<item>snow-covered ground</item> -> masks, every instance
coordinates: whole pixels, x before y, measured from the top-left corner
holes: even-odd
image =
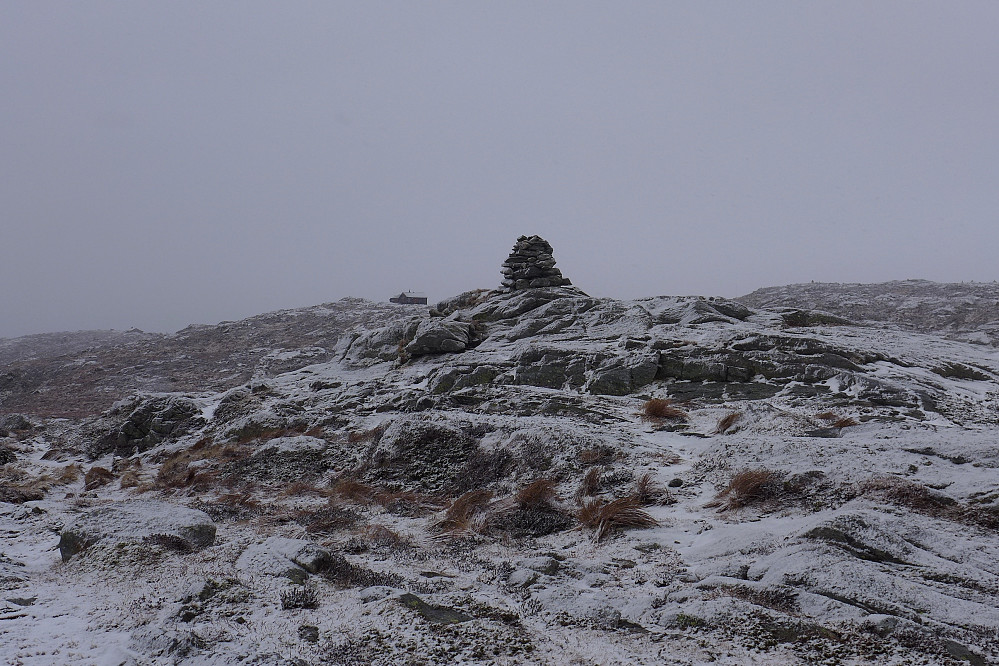
[[[793,664],[991,663],[999,657],[999,429],[999,355],[995,348],[896,328],[834,325],[787,328],[778,314],[705,299],[661,298],[629,302],[592,299],[568,290],[535,290],[548,297],[498,296],[409,324],[405,316],[343,335],[331,361],[266,376],[228,391],[143,395],[100,417],[76,420],[31,418],[31,427],[9,428],[0,445],[12,453],[1,482],[41,497],[0,503],[0,660],[13,664]],[[200,548],[167,521],[152,534],[111,521],[65,561],[58,547],[98,509],[116,510],[139,503],[159,519],[158,501],[206,512],[217,526],[212,544]],[[585,510],[628,496],[658,525],[611,529],[605,539],[584,517]],[[643,413],[650,398],[669,398],[683,416],[655,418]],[[526,500],[521,491],[539,479],[549,479],[555,495]],[[445,354],[422,351],[456,335],[465,349]],[[478,510],[457,521],[455,504],[476,494]],[[284,361],[296,353],[263,347],[257,353]]]

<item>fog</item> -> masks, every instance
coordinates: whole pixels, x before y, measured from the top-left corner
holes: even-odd
[[[561,272],[590,295],[626,298],[666,294],[740,295],[766,285],[814,281],[869,282],[910,278],[993,281],[997,276],[999,188],[999,4],[991,2],[688,2],[217,2],[43,2],[10,0],[0,26],[0,336],[75,329],[139,328],[155,332],[356,296],[379,300],[408,289],[428,292],[431,302],[473,288],[498,286],[500,265],[520,234],[539,234],[552,243]]]

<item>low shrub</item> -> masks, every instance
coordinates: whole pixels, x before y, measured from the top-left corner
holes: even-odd
[[[160,546],[167,550],[185,554],[193,552],[195,548],[191,542],[181,536],[161,533],[155,533],[143,538],[143,541],[150,544]]]

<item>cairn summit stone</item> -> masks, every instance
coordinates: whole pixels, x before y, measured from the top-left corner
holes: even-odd
[[[502,288],[507,291],[512,291],[532,288],[570,286],[572,282],[563,276],[555,264],[552,246],[538,235],[519,237],[511,253],[504,263],[501,271],[503,275]]]

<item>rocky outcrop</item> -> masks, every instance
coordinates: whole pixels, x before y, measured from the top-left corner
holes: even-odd
[[[532,288],[570,286],[572,281],[562,276],[561,272],[555,265],[552,246],[539,235],[519,237],[510,255],[503,264],[502,273],[504,277],[502,283],[504,290],[511,291]]]
[[[205,420],[200,416],[201,410],[193,401],[174,396],[138,399],[122,408],[112,410],[112,415],[126,410],[130,410],[125,418],[110,429],[91,450],[91,455],[98,456],[110,452],[123,456],[147,450],[168,438],[182,435],[194,428],[205,424]]]
[[[161,501],[143,500],[122,502],[96,508],[88,511],[62,530],[58,546],[63,560],[68,560],[74,555],[101,540],[114,539],[119,543],[136,542],[158,534],[177,538],[189,543],[192,548],[202,548],[213,545],[217,528],[211,518],[204,512]]]

